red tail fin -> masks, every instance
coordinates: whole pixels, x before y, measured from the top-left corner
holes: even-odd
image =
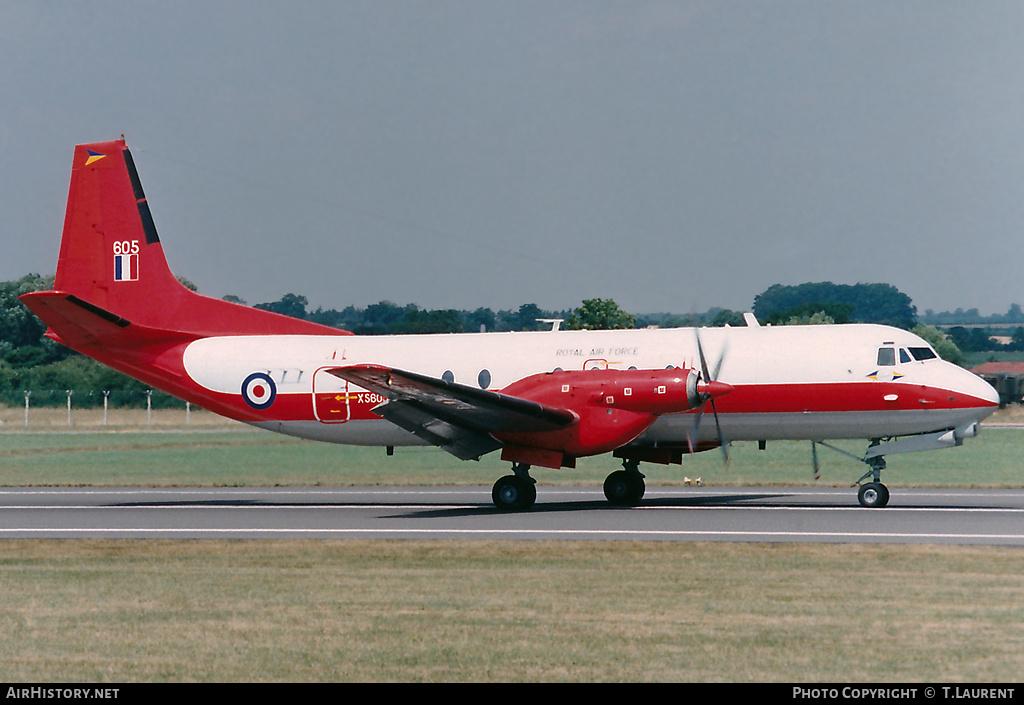
[[[66,315],[53,316],[56,297],[76,305],[66,311],[83,311],[77,323],[86,322],[94,335],[98,330],[90,322],[96,317],[115,322],[125,338],[142,329],[185,337],[263,334],[345,334],[344,331],[196,294],[181,284],[170,271],[133,160],[123,140],[76,146],[66,215],[54,290],[25,296],[23,301],[52,328],[59,338],[78,337],[61,335],[61,326],[69,323]]]

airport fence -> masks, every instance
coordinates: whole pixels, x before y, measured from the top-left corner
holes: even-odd
[[[1,389],[0,402],[5,412],[0,422],[9,426],[15,424],[29,426],[45,417],[45,425],[53,425],[55,419],[66,417],[66,425],[71,426],[84,418],[87,411],[90,424],[112,425],[121,422],[126,411],[136,412],[132,415],[133,423],[153,423],[153,413],[174,410],[181,412],[180,423],[189,424],[192,420],[192,413],[202,411],[187,402],[157,390],[147,389]]]

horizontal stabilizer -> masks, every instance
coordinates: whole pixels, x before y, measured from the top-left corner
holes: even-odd
[[[72,294],[52,291],[41,291],[23,295],[19,299],[50,328],[52,336],[73,349],[101,341],[107,344],[116,345],[120,342],[140,343],[189,338],[179,332],[161,330],[132,324],[132,322]],[[60,331],[56,335],[52,331]]]

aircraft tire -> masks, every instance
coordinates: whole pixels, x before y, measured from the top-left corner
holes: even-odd
[[[889,492],[887,488],[884,484],[877,482],[872,482],[861,486],[858,491],[858,500],[861,505],[866,508],[881,508],[887,506],[889,499]]]
[[[494,504],[499,510],[508,511],[522,511],[532,507],[536,499],[536,488],[535,484],[514,475],[507,475],[495,482],[492,491],[492,499]]]
[[[645,484],[642,477],[637,473],[631,473],[621,470],[610,473],[604,483],[604,492],[607,499],[611,504],[618,506],[632,506],[638,504],[645,492]]]

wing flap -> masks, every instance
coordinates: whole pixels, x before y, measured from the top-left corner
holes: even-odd
[[[498,449],[503,445],[485,432],[459,425],[440,419],[429,409],[421,408],[416,402],[402,401],[390,401],[374,409],[374,412],[391,422],[430,443],[443,449],[462,460],[477,459],[483,455]]]

